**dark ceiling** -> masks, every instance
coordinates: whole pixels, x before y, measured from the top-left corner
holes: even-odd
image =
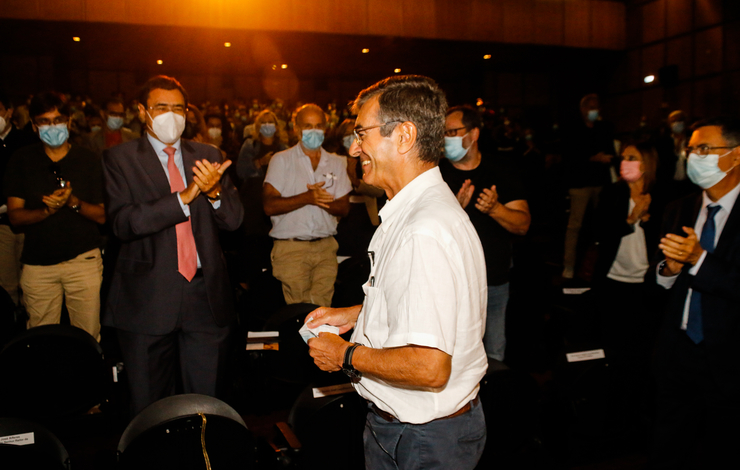
[[[5,39],[1,54],[54,57],[55,68],[135,72],[147,75],[164,72],[174,74],[234,74],[252,76],[263,76],[270,73],[290,73],[303,79],[331,78],[338,79],[374,79],[392,74],[395,68],[401,68],[403,73],[427,74],[442,80],[482,71],[540,72],[613,56],[613,52],[571,48],[490,43],[308,33],[265,32],[174,27],[160,27],[114,24],[0,20],[0,28]],[[73,42],[73,36],[81,37],[81,42]],[[364,47],[371,50],[366,55],[361,52]],[[279,67],[283,64],[289,65],[285,71]],[[231,47],[224,47],[224,42],[231,42]],[[491,59],[483,59],[485,54],[491,54]],[[157,65],[156,60],[162,60],[164,65]]]

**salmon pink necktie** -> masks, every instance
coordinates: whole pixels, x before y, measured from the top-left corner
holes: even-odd
[[[184,222],[180,223],[176,225],[177,246],[178,256],[178,271],[190,282],[196,274],[197,268],[197,253],[190,218]],[[185,188],[184,182],[174,160],[176,149],[168,146],[164,150],[168,157],[168,169],[171,192],[182,192]]]

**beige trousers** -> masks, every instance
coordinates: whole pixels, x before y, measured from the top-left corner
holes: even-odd
[[[49,324],[58,324],[60,320],[62,299],[65,298],[71,325],[83,329],[96,339],[100,341],[100,291],[102,280],[103,266],[101,252],[96,248],[53,266],[23,265],[21,277],[21,286],[23,290],[26,308],[29,315],[28,328]]]
[[[583,221],[587,208],[590,202],[595,208],[597,205],[601,187],[585,187],[583,188],[573,188],[569,189],[570,201],[570,212],[565,236],[564,257],[563,263],[564,267],[562,276],[569,279],[574,277],[575,266],[576,262],[578,241]]]
[[[14,234],[9,226],[0,224],[0,286],[6,290],[16,305],[21,301],[19,288],[21,268],[20,258],[24,242],[24,234]]]
[[[275,240],[271,255],[273,271],[273,276],[282,282],[283,293],[287,304],[304,303],[311,303],[321,306],[331,306],[338,266],[336,254],[339,245],[333,237],[328,237],[321,240],[309,242],[305,241]]]

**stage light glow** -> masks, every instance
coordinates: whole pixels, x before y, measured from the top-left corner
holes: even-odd
[[[644,83],[649,84],[647,83],[651,83],[655,80],[655,76],[653,75],[649,75],[645,77],[644,78]]]
[[[366,48],[363,48],[362,51],[362,53],[366,53],[365,54],[370,52],[370,49]]]
[[[163,60],[160,59],[155,62],[159,65],[162,65],[163,64]]]
[[[287,69],[288,67],[288,65],[286,64],[282,64],[281,67],[283,69]]]
[[[74,37],[72,38],[74,42],[80,42],[81,40],[81,38],[79,37]]]
[[[483,56],[483,59],[487,60],[492,58],[492,55],[491,54],[487,54]]]
[[[231,43],[230,42],[226,42],[225,41],[224,46],[228,48],[231,47]]]
[[[395,73],[400,73],[401,71],[401,69],[399,68],[397,68],[395,69],[394,70]]]

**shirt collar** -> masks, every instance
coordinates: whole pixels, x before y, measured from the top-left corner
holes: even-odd
[[[410,182],[404,187],[391,199],[387,201],[379,213],[382,222],[380,228],[387,232],[394,220],[409,204],[413,200],[427,189],[440,183],[444,183],[438,165],[419,175]]]
[[[158,155],[166,155],[163,148],[170,147],[175,147],[176,151],[180,151],[181,143],[181,139],[179,139],[174,143],[169,145],[165,144],[154,137],[149,133],[145,131],[148,139],[153,148]]]
[[[702,207],[703,209],[712,204],[721,206],[723,210],[727,211],[727,214],[731,212],[740,193],[740,184],[738,184],[730,191],[717,201],[715,202],[710,199],[706,191],[703,191],[702,196]]]

